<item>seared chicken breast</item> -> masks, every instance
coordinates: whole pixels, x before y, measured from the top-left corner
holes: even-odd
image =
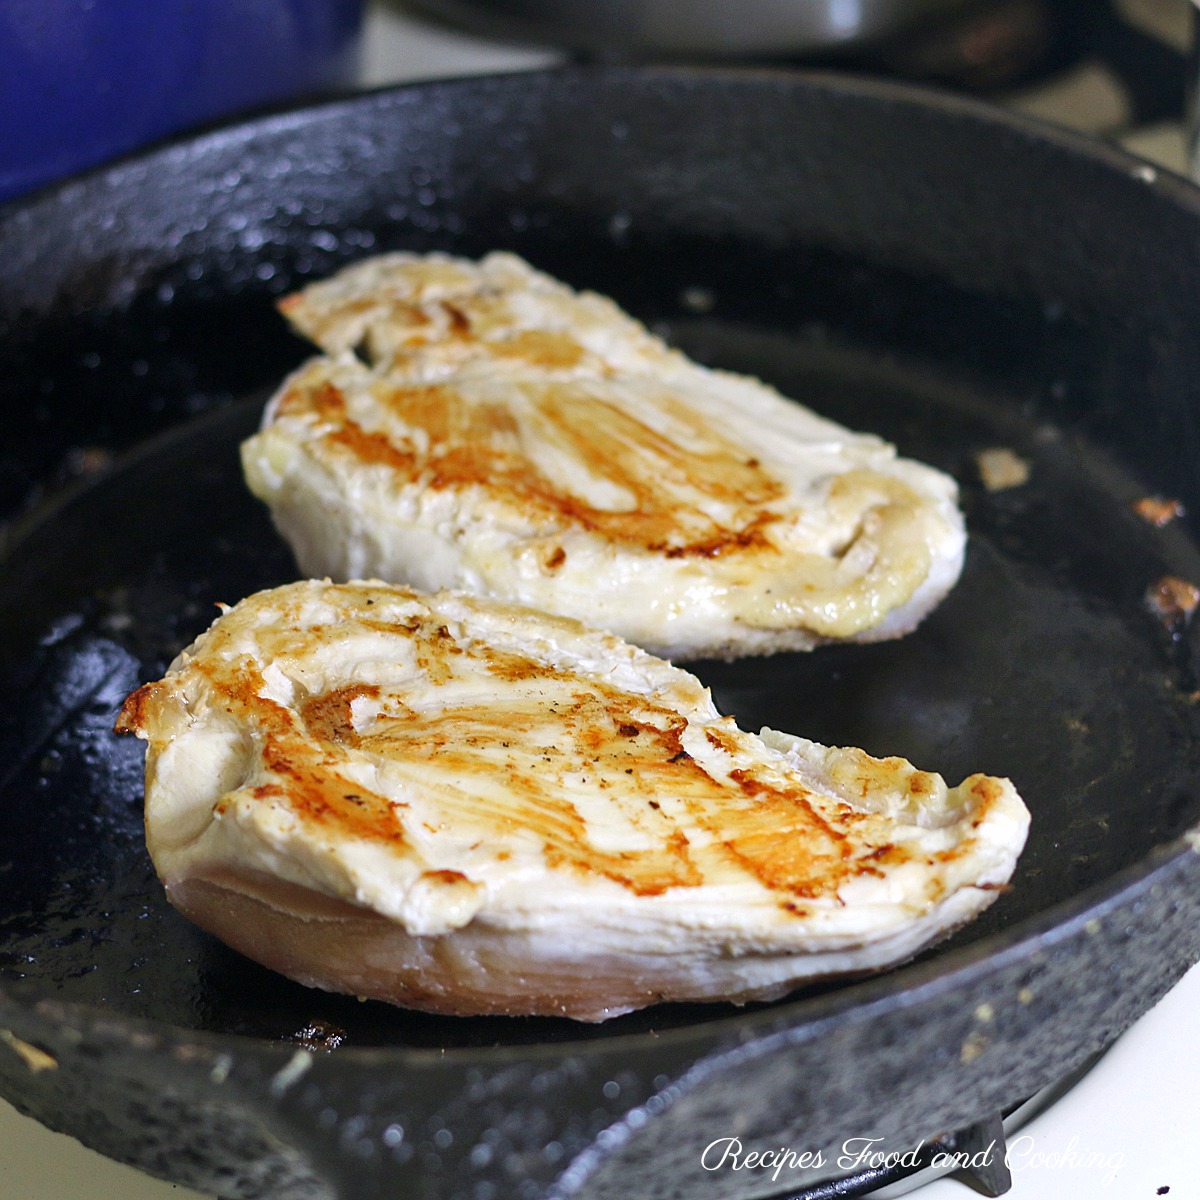
[[[268,405],[261,431],[242,447],[249,487],[268,504],[304,575],[340,578],[378,577],[427,589],[454,588],[576,617],[668,658],[727,657],[806,648],[828,640],[888,638],[908,631],[945,595],[961,571],[965,535],[953,479],[928,467],[897,457],[893,446],[829,422],[756,380],[699,366],[669,347],[606,298],[572,291],[508,253],[495,253],[477,263],[440,256],[388,255],[362,263],[283,301],[283,311],[325,353],[295,371]]]
[[[448,592],[430,595],[380,583],[301,582],[254,595],[227,611],[157,680],[128,697],[117,727],[147,740],[146,825],[148,848],[171,901],[193,920],[251,958],[306,984],[448,1014],[553,1014],[594,1021],[662,1000],[758,1000],[779,997],[806,979],[881,969],[907,957],[981,911],[1008,881],[1027,834],[1028,812],[1010,782],[979,774],[954,787],[902,760],[831,748],[769,729],[753,736],[719,713],[696,677],[606,633],[536,611]]]

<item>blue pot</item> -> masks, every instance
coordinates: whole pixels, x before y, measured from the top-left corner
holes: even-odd
[[[8,198],[167,135],[238,111],[352,84],[357,67],[363,0],[0,0],[0,199]]]

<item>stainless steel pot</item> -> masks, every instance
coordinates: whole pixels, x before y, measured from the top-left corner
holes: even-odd
[[[977,5],[980,0],[408,0],[411,5],[434,16],[480,32],[566,46],[593,53],[739,56],[809,53],[859,42],[881,39],[936,16]]]

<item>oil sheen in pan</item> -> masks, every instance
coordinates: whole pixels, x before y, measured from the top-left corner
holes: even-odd
[[[874,431],[960,479],[971,538],[964,578],[916,634],[895,642],[695,666],[722,708],[750,730],[767,723],[830,744],[858,744],[874,754],[898,753],[955,781],[977,769],[1014,778],[1034,814],[1031,836],[1010,891],[953,942],[975,941],[1099,882],[1186,827],[1188,799],[1160,785],[1185,773],[1183,759],[1200,731],[1182,644],[1144,604],[1145,589],[1165,574],[1200,580],[1200,555],[1177,522],[1158,529],[1130,507],[1144,492],[1092,446],[1025,416],[1017,401],[913,365],[698,317],[669,326],[667,335],[702,361],[754,373],[845,424]],[[165,903],[141,842],[141,745],[110,733],[124,694],[164,666],[214,615],[213,605],[295,577],[289,555],[241,481],[236,445],[256,425],[263,398],[257,395],[203,417],[142,447],[42,512],[14,542],[0,583],[4,709],[16,715],[0,729],[0,795],[9,829],[0,874],[0,980],[25,980],[58,996],[182,1026],[324,1045],[483,1045],[602,1037],[723,1017],[727,1006],[663,1006],[590,1028],[552,1019],[442,1019],[306,990],[248,962],[190,926]],[[1029,466],[1028,482],[992,492],[981,483],[977,455],[1001,446]]]

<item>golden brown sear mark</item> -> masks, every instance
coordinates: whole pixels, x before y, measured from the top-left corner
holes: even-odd
[[[392,802],[340,776],[331,763],[299,738],[268,737],[263,749],[263,763],[281,783],[290,809],[302,819],[359,839],[402,849],[407,843],[402,823]]]
[[[374,685],[355,684],[317,695],[310,695],[301,702],[299,709],[301,719],[314,739],[353,746],[358,745],[359,737],[352,723],[352,701],[361,697],[378,698],[380,689]]]
[[[500,357],[520,360],[530,365],[550,371],[570,368],[580,364],[585,352],[576,339],[563,332],[548,330],[525,330],[503,339],[488,343],[489,348]]]
[[[141,686],[126,698],[115,722],[114,731],[119,734],[132,734],[149,724],[149,710],[160,687],[159,682],[150,682]]]
[[[347,778],[344,764],[360,754],[389,763],[435,794],[439,826],[501,845],[514,837],[535,839],[550,866],[605,877],[642,897],[703,884],[734,869],[782,896],[807,899],[832,896],[856,872],[876,874],[879,861],[893,861],[900,850],[850,840],[845,828],[865,818],[850,808],[820,811],[801,783],[766,769],[708,768],[684,746],[689,723],[674,707],[525,653],[458,641],[443,622],[416,615],[402,622],[380,620],[364,611],[345,626],[354,629],[408,634],[425,677],[434,684],[473,673],[502,683],[483,701],[475,688],[426,691],[419,707],[407,692],[365,683],[348,684],[300,698],[295,715],[266,697],[259,668],[247,659],[204,668],[227,703],[252,713],[264,733],[263,762],[275,781],[257,788],[251,798],[264,804],[285,800],[300,819],[407,852],[402,808]],[[615,850],[598,847],[581,801],[612,805],[608,819],[627,829],[635,848]],[[272,654],[300,653],[314,630],[281,628],[260,634]],[[736,759],[739,734],[722,722],[705,726],[706,742]],[[364,696],[375,702],[370,720],[355,729],[352,704]],[[130,722],[148,701],[145,688],[126,701]]]
[[[687,434],[689,445],[659,431],[578,381],[505,380],[507,403],[453,384],[379,384],[376,397],[406,434],[365,427],[348,414],[345,397],[328,379],[309,389],[299,380],[280,401],[280,414],[310,413],[331,427],[321,435],[325,444],[369,465],[390,467],[402,482],[418,482],[434,491],[485,488],[495,501],[508,504],[531,520],[578,528],[671,557],[718,557],[739,551],[770,549],[768,530],[779,518],[761,506],[786,495],[784,484],[699,415],[665,395],[659,402],[677,429]],[[559,447],[587,473],[629,497],[629,503],[617,509],[602,507],[549,479],[526,450],[527,442]],[[522,346],[553,347],[556,363],[566,362],[565,335],[536,332],[521,335]],[[551,571],[561,565],[566,553],[545,563]],[[714,503],[727,511],[719,520],[709,510]]]

